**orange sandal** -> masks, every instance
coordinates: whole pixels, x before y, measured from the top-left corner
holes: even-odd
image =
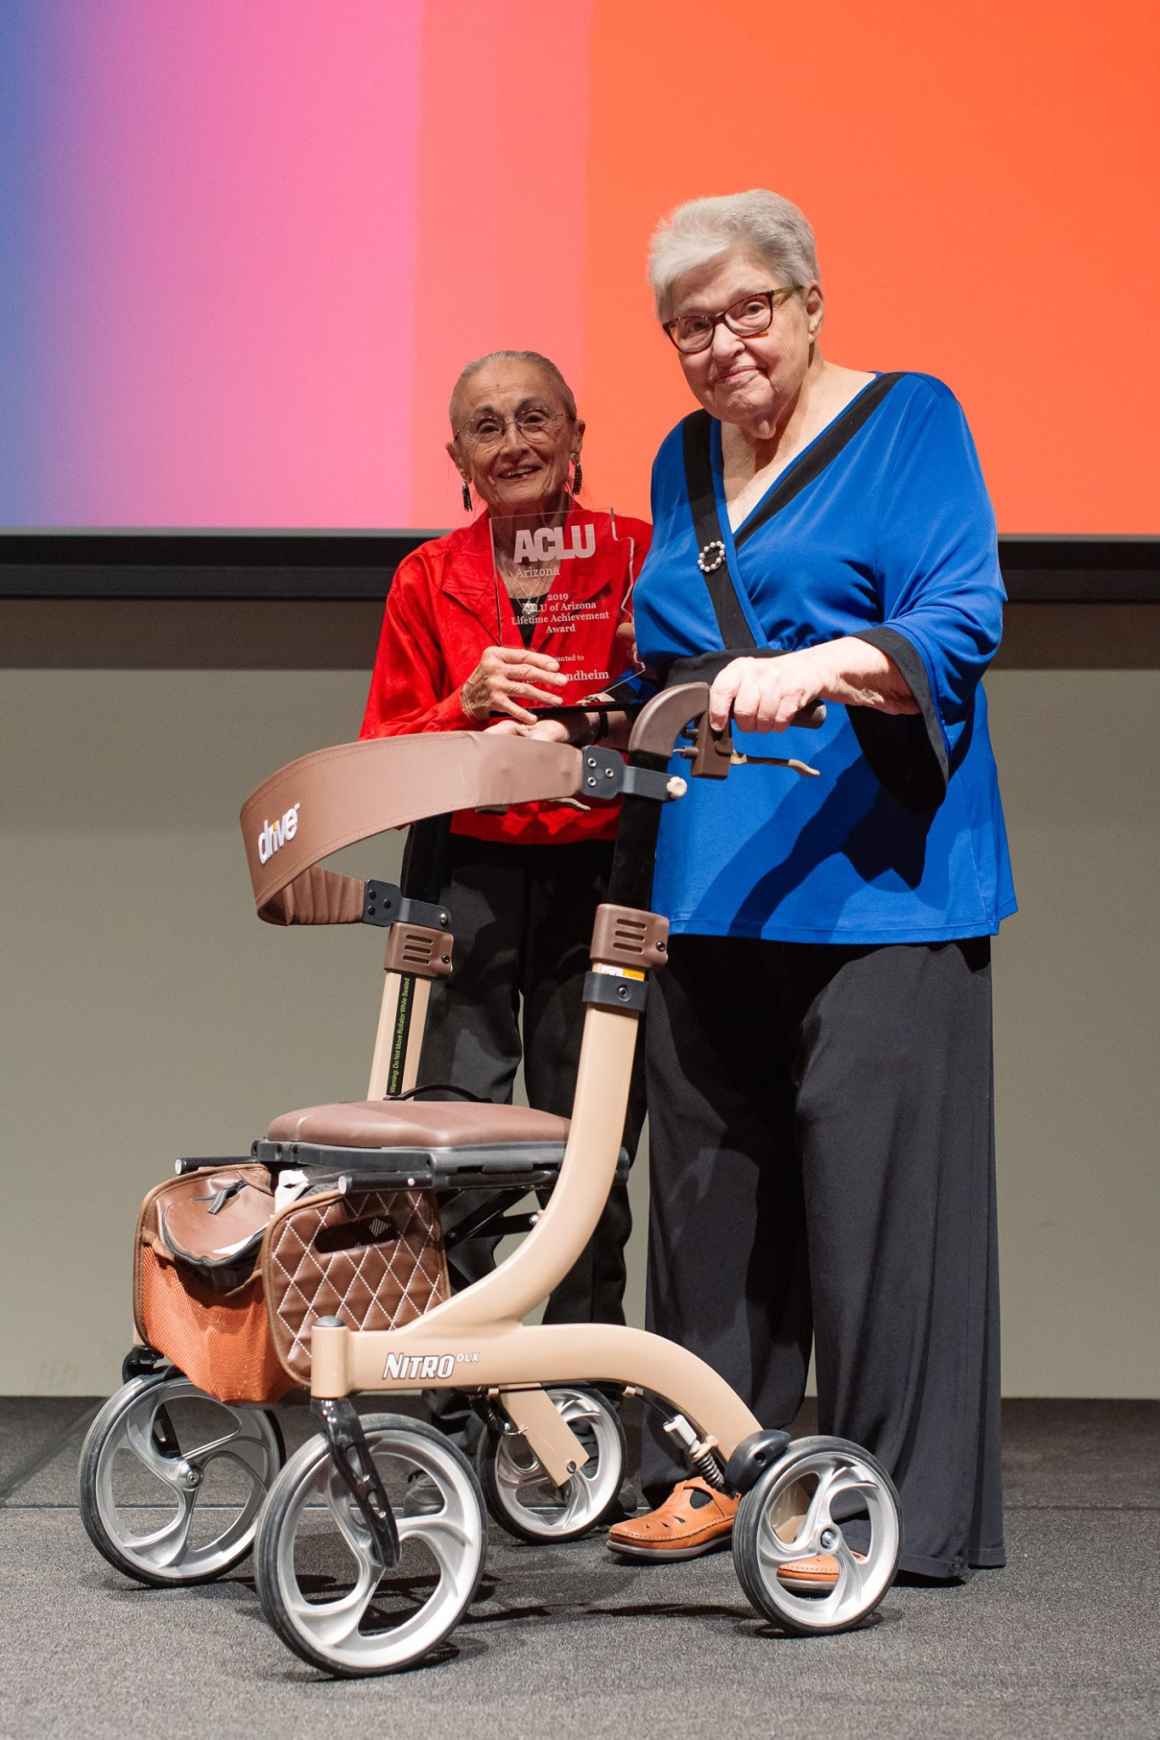
[[[726,1548],[730,1545],[733,1523],[739,1501],[710,1487],[702,1478],[695,1477],[679,1483],[663,1504],[647,1515],[618,1523],[610,1530],[607,1538],[609,1547],[620,1556],[648,1560],[681,1560]]]
[[[607,1538],[610,1549],[622,1556],[653,1561],[687,1559],[729,1547],[739,1500],[710,1487],[698,1476],[679,1483],[661,1506],[646,1515],[619,1522],[610,1530]],[[780,1566],[777,1575],[782,1585],[797,1593],[827,1593],[837,1585],[839,1568],[837,1559],[830,1553],[818,1553]],[[864,1556],[856,1553],[852,1556],[864,1563]]]
[[[827,1593],[837,1585],[839,1568],[837,1559],[830,1553],[820,1553],[780,1566],[777,1573],[779,1581],[786,1587],[796,1592],[805,1593],[818,1592]],[[854,1552],[853,1557],[861,1563],[865,1562],[865,1556]]]

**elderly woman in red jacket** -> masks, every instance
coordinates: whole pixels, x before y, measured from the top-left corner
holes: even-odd
[[[623,543],[632,540],[634,573],[647,550],[651,530],[644,522],[589,512],[578,503],[584,430],[573,394],[555,364],[535,353],[504,351],[467,365],[451,396],[449,454],[463,479],[463,506],[470,511],[473,491],[485,508],[469,525],[419,547],[400,564],[390,588],[361,736],[368,737],[431,731],[483,730],[499,716],[531,724],[533,705],[570,703],[602,686],[593,676],[622,666]],[[530,1104],[563,1115],[571,1110],[581,1027],[581,995],[594,907],[604,898],[617,818],[614,809],[536,802],[495,814],[461,813],[453,821],[447,882],[440,896],[450,908],[456,941],[454,974],[433,994],[419,1080],[454,1083],[492,1101],[509,1101],[521,1055]],[[623,1321],[624,1249],[630,1226],[626,1189],[618,1184],[588,1250],[550,1298],[544,1321]],[[529,570],[514,558],[515,525],[527,514],[555,515],[572,542],[620,552],[616,562],[548,563]],[[494,1240],[461,1247],[472,1279],[489,1265]],[[625,1145],[634,1152],[644,1110],[639,1093],[630,1110]]]

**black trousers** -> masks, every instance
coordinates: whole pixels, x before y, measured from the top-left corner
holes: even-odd
[[[765,1427],[788,1426],[803,1397],[812,1342],[816,1353],[819,1430],[862,1444],[883,1462],[901,1492],[904,1570],[940,1578],[1004,1563],[999,1462],[999,1347],[989,940],[857,948],[678,936],[671,941],[669,966],[654,979],[647,1040],[651,1181],[648,1325],[696,1352],[731,1381]],[[646,1434],[642,1472],[646,1494],[655,1504],[680,1474],[658,1430]]]
[[[446,885],[441,896],[453,916],[455,971],[433,987],[419,1081],[449,1082],[496,1102],[510,1102],[521,1056],[529,1104],[564,1116],[571,1113],[583,1020],[582,994],[595,907],[606,897],[612,843],[553,845],[490,844],[452,835]],[[580,1258],[551,1294],[543,1314],[546,1323],[594,1321],[623,1323],[624,1251],[631,1228],[627,1186],[617,1181],[596,1230]],[[497,1238],[479,1237],[458,1246],[454,1255],[461,1282],[473,1281],[491,1270]],[[630,1157],[635,1154],[644,1114],[643,1055],[638,1057],[624,1138]],[[445,1391],[432,1401],[433,1412],[447,1431],[463,1436],[468,1418],[459,1399]],[[486,1192],[461,1192],[452,1209],[457,1219],[486,1200]]]

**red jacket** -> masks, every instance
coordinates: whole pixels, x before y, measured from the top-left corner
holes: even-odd
[[[496,577],[491,545],[489,517],[486,511],[468,526],[428,542],[404,559],[395,573],[386,602],[380,638],[361,733],[362,738],[440,731],[478,730],[480,725],[460,707],[460,688],[490,644],[522,645],[508,593]],[[574,616],[566,633],[553,628],[551,610],[543,612],[532,633],[531,648],[559,658],[564,673],[578,664],[580,675],[560,691],[563,705],[594,692],[592,672],[618,668],[625,662],[615,637],[621,614],[612,593],[612,575],[601,573],[598,561],[581,565],[564,564],[551,589],[582,598],[587,608]],[[513,806],[503,814],[457,813],[453,831],[480,839],[526,843],[560,843],[609,838],[615,833],[618,806],[602,804],[586,811],[555,801]],[[617,516],[618,537],[634,539],[633,574],[639,573],[652,533],[647,522]],[[610,517],[577,506],[569,516],[568,527],[591,524],[607,534]],[[587,591],[576,591],[580,575]]]

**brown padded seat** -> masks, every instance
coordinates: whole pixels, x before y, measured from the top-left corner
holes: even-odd
[[[281,1114],[268,1128],[269,1141],[352,1148],[453,1148],[525,1143],[565,1144],[570,1123],[566,1118],[520,1106],[460,1101],[436,1102],[363,1101],[317,1106]]]

